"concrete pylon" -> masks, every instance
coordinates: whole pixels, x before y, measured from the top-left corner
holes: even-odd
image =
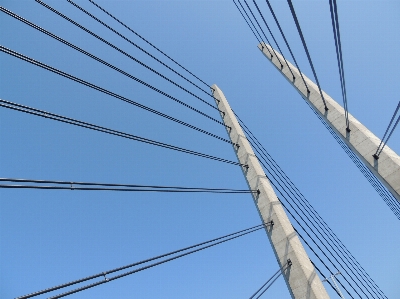
[[[346,131],[345,112],[343,108],[327,94],[323,92],[324,98],[329,110],[325,111],[323,102],[316,84],[303,74],[304,79],[310,90],[310,94],[308,96],[306,88],[301,78],[299,70],[289,62],[288,63],[296,79],[293,81],[292,75],[285,64],[281,70],[281,65],[276,57],[272,57],[267,48],[272,52],[272,47],[264,43],[257,46],[268,59],[291,84],[311,106],[327,123],[382,183],[399,202],[400,200],[400,157],[391,149],[386,145],[377,160],[373,157],[381,141],[378,137],[377,137],[349,113],[348,115],[350,132]],[[283,61],[283,56],[275,50],[276,55]]]
[[[212,85],[212,90],[218,107],[221,112],[221,116],[227,128],[228,134],[231,140],[234,144],[234,150],[240,163],[249,166],[242,169],[250,190],[259,190],[259,194],[253,194],[254,202],[257,208],[262,221],[265,223],[273,221],[274,225],[266,228],[267,234],[280,267],[282,267],[287,264],[288,258],[293,264],[285,270],[283,275],[291,295],[295,299],[325,299],[329,297],[307,254],[302,245],[273,189],[241,128],[222,91],[216,85]]]

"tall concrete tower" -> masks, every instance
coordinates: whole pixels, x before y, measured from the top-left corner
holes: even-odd
[[[254,202],[257,208],[262,221],[265,223],[273,221],[274,225],[266,227],[266,231],[270,242],[278,262],[281,267],[287,265],[289,259],[292,265],[283,270],[283,275],[291,295],[295,299],[325,299],[329,297],[324,287],[298,237],[271,185],[241,128],[222,91],[216,85],[212,85],[212,90],[223,121],[228,128],[227,131],[231,141],[234,143],[234,150],[240,163],[248,166],[242,169],[250,190],[259,190],[258,194],[253,194]],[[264,254],[260,248],[260,255]]]
[[[343,108],[327,94],[323,91],[324,99],[329,110],[325,110],[324,104],[316,84],[303,74],[303,77],[311,93],[308,94],[305,86],[298,69],[289,62],[288,63],[295,77],[295,81],[289,69],[285,64],[282,68],[278,58],[283,62],[283,57],[275,49],[276,56],[272,57],[268,49],[272,52],[272,47],[264,43],[257,46],[268,59],[299,93],[303,98],[326,122],[347,145],[371,171],[391,193],[400,202],[400,157],[391,149],[387,146],[383,149],[378,159],[373,157],[381,141],[378,137],[377,137],[356,119],[350,114],[348,114],[350,132],[346,130],[345,112]]]

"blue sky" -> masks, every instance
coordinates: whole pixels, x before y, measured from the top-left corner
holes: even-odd
[[[100,4],[209,84],[218,84],[233,108],[389,298],[399,298],[399,221],[296,92],[257,49],[257,42],[231,1],[99,1]],[[0,298],[12,298],[194,244],[258,224],[259,218],[250,195],[174,194],[22,190],[0,190]],[[0,177],[56,180],[243,189],[246,185],[239,167],[184,154],[1,108],[0,113]],[[1,69],[0,98],[10,101],[231,160],[237,159],[229,145],[0,52]],[[241,298],[248,297],[279,268],[264,232],[258,232],[201,252],[77,294],[70,298]],[[400,42],[398,38],[400,5],[398,1],[338,1],[349,111],[378,137],[382,137],[398,101],[399,61]],[[2,13],[1,18],[1,45],[223,137],[227,135],[223,127],[154,92]],[[33,1],[1,1],[1,5],[38,25],[212,116],[218,118],[216,111],[103,44]],[[293,2],[323,89],[341,104],[341,96],[328,1],[297,1]],[[181,79],[90,19],[66,1],[48,0],[50,5],[197,94],[204,96]],[[303,72],[312,76],[286,1],[272,0],[273,5]],[[154,51],[87,1],[76,2],[155,55]],[[263,297],[290,298],[284,282],[281,277]],[[396,130],[388,144],[395,152],[400,153],[400,133]],[[261,1],[261,8],[272,25],[272,19]],[[278,36],[277,27],[271,26],[274,33]]]

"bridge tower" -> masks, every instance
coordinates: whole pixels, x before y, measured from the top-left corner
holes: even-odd
[[[250,190],[259,190],[258,194],[253,194],[253,198],[261,219],[265,223],[273,221],[273,225],[266,227],[266,232],[280,267],[284,269],[283,274],[286,283],[293,299],[325,299],[329,297],[325,289],[295,231],[261,166],[241,128],[222,91],[216,85],[212,85],[212,90],[223,121],[227,127],[227,131],[231,141],[234,145],[234,150],[240,163],[247,166],[242,169]],[[284,268],[289,259],[292,266]],[[262,255],[264,250],[260,249],[260,255]]]
[[[328,110],[326,110],[317,85],[306,76],[302,74],[305,81],[310,91],[309,95],[297,68],[287,61],[295,77],[295,81],[286,64],[282,67],[277,57],[282,61],[284,60],[282,55],[274,49],[275,57],[272,57],[268,49],[272,52],[272,46],[263,43],[257,46],[268,59],[290,83],[299,93],[303,98],[326,122],[336,133],[381,182],[399,202],[400,200],[400,156],[386,145],[380,154],[377,160],[374,155],[380,144],[381,140],[377,137],[349,113],[348,115],[350,131],[346,130],[345,112],[343,108],[327,94],[323,92],[324,97]]]

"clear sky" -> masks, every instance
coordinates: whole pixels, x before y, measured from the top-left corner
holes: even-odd
[[[257,42],[232,1],[99,1],[101,5],[209,84],[218,84],[233,108],[389,298],[400,298],[400,255],[400,222],[308,107],[300,96],[257,49]],[[0,298],[13,298],[214,238],[259,224],[260,220],[250,195],[137,193],[81,191],[11,190],[1,189],[0,194]],[[114,183],[242,189],[247,187],[239,167],[177,152],[6,109],[0,107],[0,177]],[[110,128],[235,161],[235,154],[229,145],[0,52],[0,98]],[[277,270],[278,266],[265,233],[261,231],[215,247],[71,296],[77,298],[247,298]],[[400,3],[396,1],[338,1],[349,111],[378,137],[382,137],[399,99],[400,39]],[[1,12],[1,45],[223,137],[227,134],[222,126],[201,116],[14,19]],[[2,6],[116,66],[218,119],[217,112],[89,35],[33,1],[0,0]],[[328,1],[307,1],[293,0],[322,88],[341,104],[341,95]],[[131,45],[89,18],[66,1],[47,0],[48,4],[212,103],[212,99],[146,56]],[[313,78],[286,1],[271,0],[303,72]],[[164,58],[87,1],[76,1],[82,6],[165,62]],[[263,298],[291,298],[281,277]],[[395,152],[400,153],[400,132],[398,127],[388,144]],[[264,2],[258,1],[275,34],[280,37]],[[284,56],[288,54],[280,38]]]

